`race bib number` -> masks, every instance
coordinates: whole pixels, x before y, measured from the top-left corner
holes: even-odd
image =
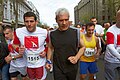
[[[27,61],[30,63],[35,64],[40,58],[39,53],[37,53],[29,52],[27,56]]]
[[[91,48],[86,48],[85,53],[84,51],[84,56],[89,57],[95,55],[95,49]]]

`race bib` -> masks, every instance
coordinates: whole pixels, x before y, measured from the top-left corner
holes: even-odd
[[[93,48],[86,48],[84,54],[84,56],[89,57],[95,55],[95,49]]]
[[[29,51],[29,52],[27,56],[27,61],[30,63],[35,64],[40,58],[39,53],[34,53],[36,52]]]

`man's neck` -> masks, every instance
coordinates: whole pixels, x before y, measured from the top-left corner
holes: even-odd
[[[58,28],[60,31],[64,31],[68,29],[70,27],[60,27]]]
[[[116,25],[119,29],[120,27],[120,23],[116,23]]]

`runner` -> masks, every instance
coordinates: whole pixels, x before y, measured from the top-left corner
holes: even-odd
[[[19,52],[20,53],[25,55],[27,60],[27,72],[28,76],[30,79],[31,80],[35,79],[38,80],[45,80],[46,78],[47,73],[45,68],[46,58],[46,54],[45,50],[46,50],[44,46],[45,42],[45,39],[47,43],[48,41],[47,34],[47,30],[45,29],[43,29],[39,27],[37,27],[37,23],[38,23],[36,15],[32,12],[26,12],[24,15],[24,19],[25,27],[20,28],[16,29],[15,36],[13,44],[14,43],[13,47],[17,49],[18,47],[15,46],[18,45],[16,46],[20,45]]]
[[[96,57],[98,57],[101,50],[99,44],[99,40],[98,39],[94,34],[95,25],[93,23],[89,23],[87,24],[86,25],[86,34],[83,34],[81,37],[84,42],[84,45],[86,48],[84,52],[84,56],[83,54],[80,58],[80,80],[84,80],[85,79],[87,75],[87,71],[89,71],[89,80],[94,80],[94,75],[97,71],[98,72],[97,66],[95,61],[96,59]]]

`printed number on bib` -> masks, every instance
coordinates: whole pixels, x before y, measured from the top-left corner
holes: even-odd
[[[29,53],[27,56],[27,61],[30,63],[35,64],[40,58],[39,54],[37,53],[38,54],[33,53]]]
[[[94,55],[95,53],[95,49],[91,48],[86,48],[84,55],[84,56],[89,57]]]

